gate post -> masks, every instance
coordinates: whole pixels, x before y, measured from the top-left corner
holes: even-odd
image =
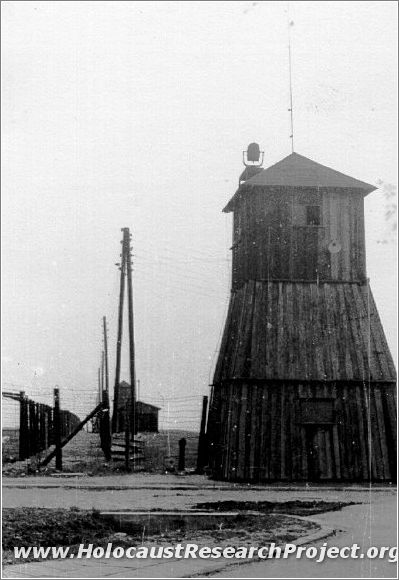
[[[178,468],[178,472],[184,472],[185,470],[185,452],[186,444],[187,442],[185,438],[183,438],[179,440],[179,453]]]

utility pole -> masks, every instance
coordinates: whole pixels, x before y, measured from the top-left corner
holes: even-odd
[[[107,329],[106,318],[104,315],[103,320],[103,327],[104,349],[102,353],[102,396],[103,410],[100,422],[100,430],[101,446],[107,461],[111,461],[111,444],[112,446],[110,423],[109,385],[108,360]]]
[[[128,289],[128,316],[129,338],[130,368],[131,396],[131,414],[132,434],[133,438],[137,432],[136,427],[136,397],[135,388],[136,384],[135,369],[135,356],[134,333],[133,297],[132,274],[131,253],[130,242],[131,236],[128,228],[124,228],[124,250],[126,258],[127,277]]]
[[[124,298],[125,282],[126,266],[125,243],[125,230],[122,229],[123,233],[122,248],[120,268],[120,288],[119,301],[118,324],[117,342],[116,363],[114,393],[114,400],[112,422],[112,433],[118,432],[119,427],[118,422],[119,387],[120,379],[121,357],[122,338],[123,330],[123,310]]]
[[[102,351],[101,356],[101,371],[100,390],[101,397],[102,399],[102,394],[104,390],[105,380],[105,362],[104,351]]]
[[[102,394],[101,377],[101,367],[98,367],[98,402],[99,404],[102,400]]]
[[[107,327],[106,318],[107,317],[103,316],[103,328],[104,344],[104,348],[105,370],[105,389],[109,394],[109,380],[108,361],[108,348],[107,331]]]

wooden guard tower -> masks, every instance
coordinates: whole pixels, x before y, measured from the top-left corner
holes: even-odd
[[[393,481],[396,476],[396,420],[395,369],[366,275],[364,220],[364,199],[375,187],[326,167],[296,153],[292,154],[267,169],[247,167],[241,177],[239,189],[223,210],[234,214],[231,298],[213,383],[207,431],[213,476],[219,479],[249,481],[371,481]]]

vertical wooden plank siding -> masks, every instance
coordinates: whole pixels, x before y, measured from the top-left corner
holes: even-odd
[[[334,476],[334,463],[333,448],[332,433],[332,429],[328,429],[325,433],[326,454],[327,462],[327,479],[332,480]]]
[[[287,476],[286,475],[286,438],[290,436],[289,429],[289,424],[287,425],[286,419],[288,407],[286,403],[286,395],[285,393],[286,389],[285,385],[282,385],[280,391],[281,408],[280,415],[280,447],[279,445],[280,453],[280,473],[277,477],[278,479],[285,480]],[[288,432],[286,431],[288,426]]]
[[[248,385],[243,384],[241,388],[241,394],[240,399],[241,403],[239,412],[238,423],[238,439],[237,476],[237,480],[243,480],[245,476],[246,450],[246,439],[247,417],[248,391]]]
[[[364,424],[364,419],[362,410],[364,406],[364,401],[362,395],[361,387],[357,385],[354,387],[355,391],[356,403],[357,417],[357,421],[359,428],[360,455],[361,473],[361,479],[366,480],[370,477],[368,466],[369,460],[367,450],[367,425]]]
[[[232,475],[234,480],[237,480],[238,465],[239,457],[240,426],[240,417],[242,402],[242,385],[238,383],[234,385],[234,392],[235,390],[234,398],[233,429],[232,433],[233,449],[233,460],[231,468]]]
[[[234,213],[233,259],[233,290],[238,288],[248,279],[295,279],[302,278],[315,280],[317,274],[321,280],[336,280],[343,279],[357,281],[365,279],[365,252],[363,204],[363,198],[360,192],[353,190],[331,188],[320,191],[315,188],[311,188],[299,194],[292,188],[276,188],[270,187],[253,191],[250,195],[246,195],[236,207]],[[308,204],[321,206],[322,222],[320,226],[306,226],[306,208]],[[339,241],[341,248],[340,252],[332,254],[328,251],[328,245],[333,240]]]
[[[208,417],[210,428],[208,431],[208,440],[211,446],[210,449],[210,453],[214,455],[214,466],[220,478],[221,474],[221,469],[223,464],[226,445],[225,438],[225,433],[227,422],[227,406],[224,402],[224,397],[225,387],[222,386],[218,388],[213,388],[213,396],[211,401],[211,405]]]
[[[249,423],[248,432],[249,430],[249,450],[248,455],[249,457],[247,478],[252,481],[257,479],[258,471],[258,456],[257,451],[259,448],[259,444],[257,441],[260,431],[260,420],[259,397],[259,389],[257,385],[250,385],[249,389],[251,398],[251,405],[248,413],[247,420]],[[254,413],[250,413],[252,409]]]
[[[377,475],[378,480],[383,481],[385,478],[385,468],[383,456],[378,422],[376,401],[375,396],[374,389],[371,389],[370,405],[371,413],[371,426],[372,438],[373,452],[376,459]]]
[[[373,441],[373,435],[371,425],[372,420],[371,407],[371,385],[367,385],[364,381],[362,392],[363,391],[364,402],[363,411],[364,421],[366,428],[366,433],[367,437],[366,441],[366,445],[368,456],[368,460],[369,472],[371,472],[369,476],[371,480],[378,480],[377,464],[374,450]]]
[[[374,389],[374,396],[376,404],[376,412],[378,428],[380,445],[381,445],[381,451],[384,468],[384,479],[386,480],[391,479],[390,467],[389,462],[389,454],[387,446],[385,426],[385,422],[383,409],[380,389],[376,386]]]
[[[260,438],[260,459],[259,463],[260,467],[260,478],[264,480],[269,480],[270,476],[270,455],[269,451],[270,439],[270,427],[271,423],[270,418],[270,391],[267,386],[263,387],[262,400],[262,430]]]
[[[385,385],[384,388],[384,396],[386,412],[385,414],[387,418],[387,425],[392,442],[392,455],[395,459],[397,456],[397,431],[396,426],[397,422],[396,391],[396,386]]]
[[[371,370],[371,380],[382,380],[395,381],[395,371],[370,291],[370,338],[369,334],[367,288],[356,284],[312,284],[281,282],[257,282],[251,281],[232,296],[232,305],[227,323],[228,330],[216,368],[214,384],[225,378],[240,377],[290,379],[366,380]]]
[[[393,407],[384,403],[383,397],[392,398],[392,385],[371,386],[369,391],[360,385],[309,383],[251,383],[235,381],[229,385],[223,385],[219,395],[214,400],[218,402],[220,415],[226,427],[219,430],[219,465],[215,468],[222,478],[237,481],[296,481],[307,480],[309,476],[309,462],[306,435],[306,425],[301,423],[299,401],[333,399],[336,403],[336,422],[330,426],[315,426],[313,436],[321,479],[336,481],[368,481],[370,477],[375,481],[390,481],[394,475],[391,470],[394,460],[393,449],[389,449],[387,432],[393,432],[396,416],[387,410]],[[369,474],[368,425],[368,403],[370,411],[372,472]]]

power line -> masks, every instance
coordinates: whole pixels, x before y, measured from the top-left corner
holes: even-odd
[[[180,282],[183,282],[192,287],[205,290],[210,288],[205,284],[201,284],[201,282],[204,282],[204,275],[199,273],[197,277],[187,273],[187,271],[180,271],[176,269],[169,269],[165,271],[165,277],[171,278],[178,278]],[[156,265],[152,267],[146,264],[139,264],[138,269],[136,266],[135,270],[139,275],[143,275],[147,276],[152,275],[153,278],[158,278],[158,269]],[[216,283],[217,287],[217,279],[215,282],[212,278],[212,283]]]

